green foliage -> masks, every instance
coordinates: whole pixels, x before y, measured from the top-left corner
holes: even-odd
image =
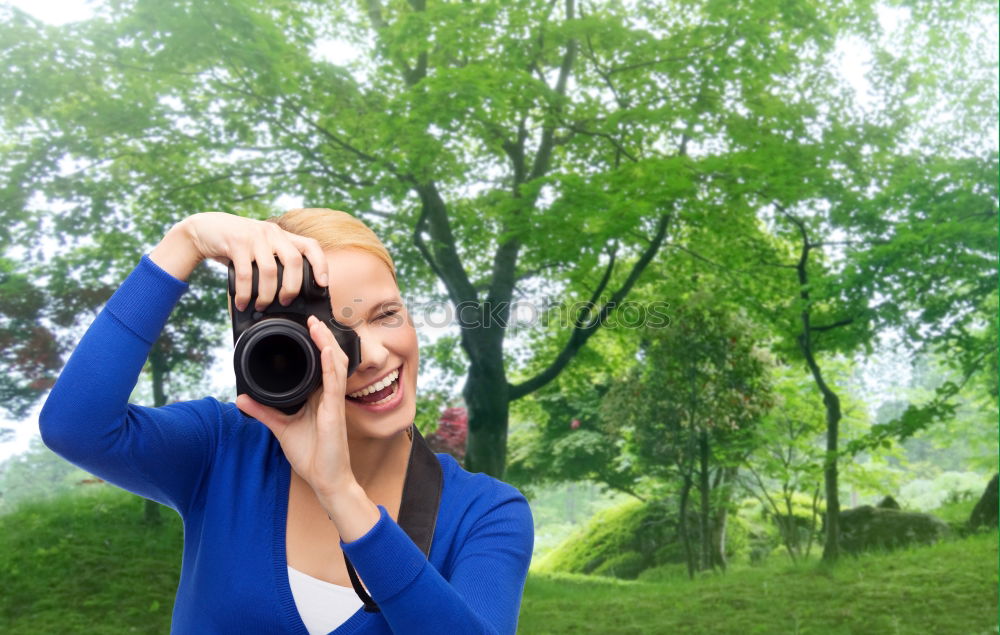
[[[549,482],[572,482],[580,480],[590,480],[620,492],[631,493],[646,492],[654,478],[639,471],[630,456],[622,453],[620,440],[609,434],[601,423],[599,410],[603,396],[636,345],[634,338],[608,330],[591,339],[589,345],[579,353],[576,362],[565,369],[552,384],[512,404],[512,428],[507,470],[504,479],[523,489]],[[573,420],[580,422],[578,428],[573,427]]]
[[[697,437],[704,432],[711,437],[714,465],[729,465],[753,443],[751,428],[772,404],[767,368],[770,361],[766,352],[759,348],[750,322],[707,294],[689,298],[684,306],[675,308],[670,326],[647,328],[641,334],[638,362],[609,391],[602,403],[602,424],[625,444],[626,450],[637,457],[637,469],[666,478],[674,475],[674,469],[690,474],[696,460]]]
[[[989,474],[998,470],[998,456],[996,450],[1000,441],[1000,430],[997,425],[997,406],[988,384],[991,373],[983,370],[954,393],[954,409],[946,419],[916,432],[901,442],[907,460],[926,477],[937,471],[979,471]],[[912,382],[895,391],[896,399],[884,405],[875,426],[897,420],[904,410],[934,400],[939,387],[950,382],[955,386],[961,382],[960,372],[947,365],[942,355],[925,355],[914,358]]]
[[[673,581],[688,580],[688,571],[685,564],[677,563],[670,563],[644,569],[636,578],[639,582],[658,583]]]

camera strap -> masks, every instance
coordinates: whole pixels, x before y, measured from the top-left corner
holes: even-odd
[[[438,513],[443,485],[443,475],[440,463],[415,425],[412,425],[413,435],[397,523],[426,556],[429,556]],[[364,603],[365,612],[380,612],[379,607],[363,587],[353,566],[344,552],[346,567],[353,586],[358,596]]]

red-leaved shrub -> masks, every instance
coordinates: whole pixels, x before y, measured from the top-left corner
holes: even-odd
[[[425,437],[429,447],[435,452],[445,452],[451,454],[460,464],[464,459],[468,429],[468,417],[466,409],[461,407],[446,408],[440,416],[438,426],[435,432],[429,434]]]

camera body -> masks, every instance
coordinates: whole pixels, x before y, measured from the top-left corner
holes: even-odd
[[[228,268],[228,291],[231,304],[234,345],[234,365],[237,395],[246,393],[256,401],[289,414],[296,413],[322,383],[322,371],[320,353],[309,334],[307,319],[312,314],[331,329],[336,340],[348,357],[348,375],[354,372],[360,361],[360,340],[355,331],[337,322],[333,317],[328,289],[315,283],[308,259],[303,258],[303,281],[300,292],[288,306],[281,306],[277,294],[272,303],[261,312],[255,309],[259,280],[259,270],[256,262],[252,262],[252,287],[250,300],[245,310],[239,312],[235,305],[235,269],[231,262]],[[284,266],[276,259],[279,287]]]

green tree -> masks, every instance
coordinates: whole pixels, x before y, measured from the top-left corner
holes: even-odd
[[[771,512],[777,524],[782,541],[790,558],[794,561],[809,556],[816,533],[822,480],[824,456],[821,443],[825,422],[820,410],[816,406],[809,379],[796,369],[785,367],[774,368],[775,376],[775,406],[758,422],[756,432],[760,442],[744,458],[743,468],[747,471],[742,484]],[[803,498],[811,499],[811,516],[804,528],[795,509]]]
[[[725,565],[723,544],[731,490],[740,462],[755,442],[755,425],[772,404],[767,353],[759,346],[754,327],[732,307],[718,305],[710,293],[692,294],[673,312],[670,326],[644,329],[638,362],[605,396],[602,406],[603,425],[625,440],[626,450],[636,458],[639,469],[660,472],[679,480],[679,525],[691,577],[696,571]],[[692,550],[688,514],[693,487],[700,493],[698,521],[699,551]]]
[[[129,0],[111,3],[92,21],[54,29],[7,9],[0,28],[3,51],[0,106],[7,131],[3,163],[4,231],[32,243],[42,233],[101,238],[124,233],[146,245],[172,221],[195,210],[226,209],[265,216],[279,194],[298,197],[309,205],[345,207],[374,222],[399,258],[402,278],[413,291],[433,293],[438,280],[459,315],[461,348],[469,364],[463,394],[470,414],[467,468],[502,476],[506,460],[508,407],[556,379],[627,295],[668,237],[681,238],[693,227],[720,227],[728,238],[754,222],[752,212],[726,213],[722,183],[739,184],[748,170],[775,163],[776,143],[826,120],[820,107],[831,84],[811,82],[828,61],[838,34],[867,31],[873,17],[867,2],[642,2],[440,2],[292,3],[258,0],[160,2]],[[564,325],[555,356],[529,364],[535,375],[509,368],[503,353],[513,289],[540,280],[586,307]],[[65,212],[39,208],[34,195],[68,203]],[[350,45],[358,54],[329,59],[336,46]],[[800,179],[806,164],[781,162]]]
[[[997,146],[995,138],[996,48],[983,55],[977,34],[995,40],[996,8],[984,3],[902,2],[897,28],[884,31],[873,18],[870,38],[873,56],[866,74],[871,105],[857,105],[855,95],[837,94],[828,68],[819,69],[808,85],[795,85],[784,109],[784,126],[771,127],[753,136],[755,150],[768,156],[769,162],[752,166],[728,183],[731,204],[753,207],[775,239],[742,241],[740,250],[723,248],[728,235],[694,234],[682,248],[731,282],[731,293],[740,296],[783,337],[777,351],[787,360],[801,360],[822,395],[827,424],[826,495],[827,535],[824,558],[837,558],[838,473],[842,411],[840,397],[824,373],[818,354],[870,352],[876,333],[901,329],[914,349],[931,348],[946,351],[967,378],[985,370],[992,354],[984,339],[969,336],[983,322],[981,308],[997,287]],[[944,384],[933,399],[848,445],[850,454],[906,436],[951,414],[959,384]],[[823,104],[822,123],[801,130],[793,107],[808,108]],[[733,114],[758,131],[761,124],[753,112]],[[793,96],[812,95],[798,103]]]

